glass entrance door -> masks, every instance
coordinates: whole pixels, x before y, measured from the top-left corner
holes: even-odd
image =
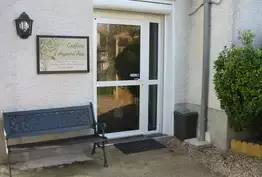
[[[96,30],[96,42],[97,46],[96,51],[96,96],[97,121],[105,125],[105,132],[110,135],[130,135],[145,134],[151,131],[159,131],[159,127],[160,122],[158,122],[159,102],[160,93],[158,88],[160,84],[158,81],[159,72],[158,55],[159,46],[158,42],[159,34],[158,23],[154,23],[155,27],[150,22],[142,20],[131,20],[109,19],[100,18],[95,20]]]

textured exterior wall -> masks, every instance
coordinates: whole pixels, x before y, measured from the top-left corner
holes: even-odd
[[[257,36],[256,45],[258,46],[262,44],[262,16],[259,10],[262,8],[262,2],[259,0],[223,0],[220,6],[212,5],[211,38],[210,68],[209,100],[208,119],[208,130],[211,134],[213,143],[218,147],[223,149],[227,149],[231,139],[235,137],[244,137],[246,134],[236,134],[233,130],[228,127],[228,122],[227,117],[224,112],[220,108],[220,104],[216,96],[214,88],[213,79],[214,72],[213,67],[214,61],[216,60],[219,53],[225,45],[237,44],[240,42],[237,40],[238,34],[238,30],[251,29],[255,32]],[[202,72],[203,30],[203,8],[190,18],[190,23],[189,27],[190,31],[188,35],[188,57],[184,58],[188,61],[188,85],[186,97],[187,107],[188,107],[199,112],[199,107],[201,103]],[[191,11],[197,8],[203,1],[201,0],[192,0]]]
[[[208,126],[207,124],[208,129],[207,132],[209,132],[211,136],[211,142],[217,147],[221,149],[228,149],[228,146],[230,142],[228,135],[228,122],[226,114],[223,111],[211,108],[208,108]],[[187,108],[191,110],[193,110],[199,113],[200,113],[200,105],[198,104],[194,104],[188,103],[184,106]],[[199,129],[198,132],[199,134]]]
[[[213,65],[214,67],[214,62],[217,58],[220,51],[221,52],[226,44],[230,46],[232,44],[233,34],[233,13],[234,3],[233,5],[234,0],[223,0],[221,5],[217,6],[216,5],[212,5],[211,29],[211,41],[210,60],[210,64],[209,95],[209,107],[212,108],[220,110],[220,104],[218,100],[217,99],[214,88],[213,79],[214,72]]]
[[[201,8],[198,12],[191,16],[190,17],[189,23],[190,23],[189,27],[188,42],[188,59],[187,57],[188,63],[188,79],[187,77],[188,82],[188,86],[187,90],[188,90],[186,98],[186,102],[194,104],[200,104],[201,102],[201,98],[202,76],[202,67],[203,39],[203,8]],[[188,12],[188,14],[196,9],[202,2],[201,0],[193,0],[195,1],[191,1],[191,7]]]
[[[262,5],[262,1],[260,0],[236,0],[234,6],[234,38],[233,42],[236,44],[238,43],[237,39],[238,35],[238,31],[241,30],[251,29],[252,30],[256,33],[257,37],[255,43],[258,47],[262,45],[262,15],[261,11]]]
[[[211,40],[210,63],[209,95],[208,122],[208,129],[207,131],[211,133],[211,139],[213,144],[222,149],[228,149],[228,124],[227,117],[224,112],[220,110],[220,105],[215,93],[213,82],[213,76],[214,74],[213,65],[219,53],[227,43],[229,46],[232,42],[233,34],[233,10],[234,6],[232,0],[224,0],[220,6],[212,5],[211,14],[212,12],[211,23]],[[188,35],[188,57],[186,58],[188,65],[188,84],[186,100],[186,107],[199,112],[200,110],[201,99],[202,77],[203,44],[203,7],[199,11],[190,17],[189,26],[190,31]],[[192,0],[191,5],[190,12],[194,11],[203,1],[199,0]]]
[[[213,73],[214,75],[213,65],[219,53],[227,43],[229,46],[232,42],[233,28],[233,5],[232,0],[224,0],[220,6],[212,5],[211,30],[211,38],[210,77],[209,103],[209,107],[217,109],[220,109],[219,103],[216,97],[214,89],[213,80]],[[190,17],[190,31],[189,35],[188,60],[189,67],[188,71],[189,75],[188,80],[188,87],[187,102],[195,104],[201,104],[202,73],[203,46],[203,7],[198,12]],[[197,0],[193,0],[191,6],[191,11],[195,10],[203,1]]]
[[[71,35],[90,36],[92,44],[93,5],[92,1],[80,0],[71,1],[67,0],[33,0],[10,0],[0,2],[0,21],[1,21],[0,36],[0,110],[11,111],[57,107],[87,104],[89,100],[92,100],[93,87],[92,82],[92,66],[90,73],[86,74],[67,74],[45,75],[37,75],[36,62],[36,34],[47,35]],[[25,40],[20,39],[16,34],[14,19],[18,17],[24,10],[34,21],[33,31],[32,35],[29,39]],[[5,155],[2,131],[0,133],[0,162]],[[90,66],[92,65],[92,60]]]
[[[178,0],[175,3],[175,42],[176,46],[175,53],[175,103],[184,103],[186,100],[187,91],[188,87],[188,79],[187,81],[188,75],[188,60],[184,59],[187,58],[188,53],[187,51],[189,46],[187,45],[189,40],[188,36],[189,32],[189,19],[188,12],[190,8],[190,1]]]
[[[213,76],[214,74],[213,65],[219,53],[225,45],[237,44],[239,43],[238,39],[238,30],[251,29],[257,34],[257,38],[256,43],[257,46],[262,44],[262,14],[258,12],[262,6],[262,1],[258,0],[235,0],[237,1],[229,0],[223,0],[221,5],[217,6],[212,4],[211,33],[210,74],[209,107],[216,109],[220,109],[219,102],[216,97],[213,83]],[[186,101],[195,104],[200,104],[201,102],[202,73],[203,43],[203,7],[197,13],[190,17],[190,21],[188,39],[188,71],[188,91]],[[202,2],[201,0],[193,0],[191,6],[191,11],[197,8]]]
[[[234,6],[233,1],[235,0],[224,0],[220,6],[212,5],[211,30],[211,39],[210,62],[209,92],[209,96],[208,123],[208,131],[211,133],[212,141],[216,146],[222,149],[228,149],[230,142],[228,139],[228,122],[226,114],[220,109],[220,103],[217,99],[214,88],[213,80],[214,70],[213,68],[214,62],[217,59],[218,55],[223,49],[225,45],[231,45],[233,37],[234,30],[233,25],[233,10]]]

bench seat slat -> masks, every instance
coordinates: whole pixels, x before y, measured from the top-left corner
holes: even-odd
[[[37,150],[45,149],[58,148],[66,146],[68,146],[76,144],[89,143],[87,142],[94,143],[94,142],[99,143],[105,142],[107,141],[106,138],[104,138],[98,135],[89,135],[87,136],[82,136],[64,139],[54,140],[37,142],[35,143],[29,143],[25,144],[11,145],[9,147],[10,152],[17,153],[26,151]]]

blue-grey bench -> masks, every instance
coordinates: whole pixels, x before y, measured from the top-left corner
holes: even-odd
[[[27,111],[13,112],[9,112],[3,113],[4,126],[4,130],[8,160],[9,171],[10,177],[12,176],[11,170],[10,157],[11,153],[17,153],[34,150],[43,147],[47,148],[60,147],[71,145],[84,143],[88,143],[88,142],[93,144],[93,149],[91,154],[95,154],[96,147],[102,148],[104,157],[104,166],[107,167],[107,158],[105,149],[105,145],[107,142],[107,138],[105,137],[103,125],[96,123],[94,116],[94,112],[92,102],[89,105],[73,107],[47,109]],[[31,136],[35,136],[73,131],[81,130],[85,130],[87,129],[93,129],[93,133],[85,136],[80,136],[71,138],[54,140],[31,143],[11,145],[7,142],[11,139]],[[97,128],[101,130],[102,134],[99,136]]]

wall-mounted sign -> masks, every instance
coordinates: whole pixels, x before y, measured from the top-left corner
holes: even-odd
[[[89,72],[89,37],[75,36],[49,36],[37,35],[37,69],[39,74],[66,73],[72,73]]]

